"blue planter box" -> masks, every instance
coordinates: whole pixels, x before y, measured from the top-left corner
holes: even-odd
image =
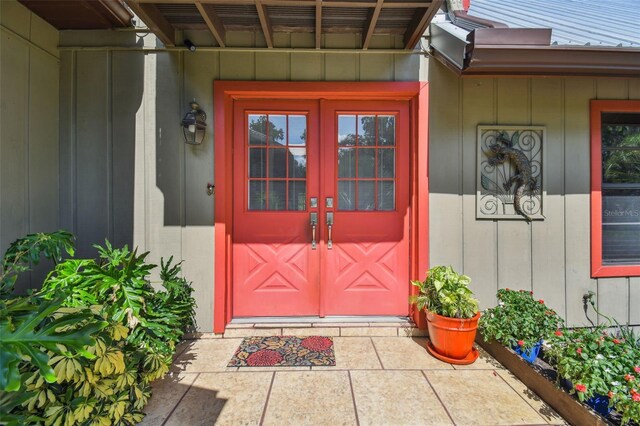
[[[599,414],[606,417],[612,410],[609,406],[609,398],[605,395],[597,394],[592,397],[586,400],[585,403],[595,410]]]
[[[538,356],[542,345],[542,340],[538,342],[526,352],[522,351],[521,347],[516,344],[512,348],[515,352],[517,354],[529,363],[533,363]]]

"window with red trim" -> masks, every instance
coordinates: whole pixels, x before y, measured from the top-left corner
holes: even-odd
[[[634,276],[640,275],[640,101],[591,101],[591,219],[592,241],[592,276],[599,277]]]

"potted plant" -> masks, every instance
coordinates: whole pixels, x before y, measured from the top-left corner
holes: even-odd
[[[495,340],[512,349],[525,360],[531,363],[537,358],[542,342],[563,326],[563,320],[557,315],[555,311],[546,306],[543,300],[534,299],[533,292],[521,290],[515,291],[507,288],[498,290],[497,297],[499,302],[498,306],[485,310],[479,322],[479,326],[486,341]]]
[[[411,297],[410,301],[417,304],[419,310],[425,309],[429,336],[428,350],[436,357],[447,362],[457,364],[471,364],[478,356],[478,352],[473,346],[480,315],[477,302],[468,286],[471,281],[469,277],[457,273],[449,266],[436,266],[428,270],[424,281],[412,281],[411,283],[419,289],[418,294]]]

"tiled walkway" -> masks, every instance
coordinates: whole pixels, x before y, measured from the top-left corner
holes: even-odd
[[[560,417],[499,364],[485,353],[471,366],[451,366],[432,357],[425,349],[426,338],[376,337],[334,337],[337,367],[250,368],[226,368],[227,363],[242,340],[238,338],[193,340],[182,347],[171,374],[154,386],[154,393],[146,409],[147,415],[143,423],[147,425],[358,425],[530,425],[565,424]]]

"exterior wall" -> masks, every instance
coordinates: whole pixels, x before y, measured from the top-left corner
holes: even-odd
[[[460,78],[436,61],[430,61],[429,69],[431,83],[430,154],[430,264],[450,264],[472,278],[472,285],[484,308],[496,304],[495,294],[498,288],[529,289],[565,317],[569,326],[588,325],[583,309],[582,296],[588,291],[596,292],[598,309],[624,323],[640,325],[640,277],[590,279],[590,172],[589,99],[640,99],[640,79],[566,77],[548,78]],[[546,169],[544,222],[476,220],[476,137],[478,124],[523,125],[543,125],[547,127],[546,154]],[[590,319],[596,315],[590,310]]]
[[[0,1],[0,124],[0,256],[15,239],[34,232],[56,231],[59,227],[58,202],[59,185],[58,178],[58,90],[59,72],[58,31],[16,1]],[[38,287],[49,266],[41,264],[34,272],[23,276],[17,283],[17,291],[23,291],[31,287]]]
[[[107,238],[115,245],[129,244],[151,253],[151,262],[158,263],[161,256],[184,260],[184,276],[193,282],[198,303],[197,320],[201,331],[211,331],[213,326],[214,197],[206,196],[206,184],[213,181],[213,80],[358,81],[415,81],[419,79],[420,56],[404,53],[348,52],[313,52],[314,38],[308,34],[292,36],[276,34],[277,47],[312,48],[301,52],[252,51],[250,47],[262,45],[263,41],[253,33],[227,32],[227,44],[239,47],[222,51],[215,49],[200,49],[194,53],[183,50],[142,50],[155,48],[156,41],[152,34],[140,36],[130,32],[61,32],[61,142],[60,147],[61,181],[60,205],[61,225],[78,235],[79,256],[94,256],[95,252],[91,245]],[[208,132],[201,146],[188,146],[183,141],[180,121],[194,97],[208,116]],[[328,34],[326,42],[333,48],[356,48],[360,42],[353,36]],[[399,41],[394,37],[375,36],[376,48],[389,48]],[[199,33],[188,36],[196,42],[207,35]]]

